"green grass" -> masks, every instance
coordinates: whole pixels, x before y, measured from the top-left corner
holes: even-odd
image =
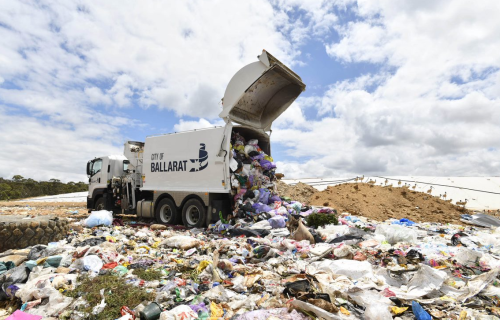
[[[134,269],[133,274],[137,276],[139,278],[143,280],[148,281],[158,280],[160,281],[163,275],[161,271],[157,270],[150,269],[146,270],[142,269]]]
[[[336,224],[338,223],[338,219],[336,215],[335,214],[317,213],[312,213],[306,217],[307,226],[317,228],[320,226],[322,226],[330,224]]]
[[[63,294],[72,298],[76,298],[83,296],[90,306],[82,310],[78,310],[89,314],[87,319],[99,320],[103,319],[115,319],[121,317],[120,308],[127,305],[130,309],[134,308],[143,301],[154,301],[155,297],[155,292],[149,293],[143,288],[133,286],[125,283],[125,279],[114,275],[103,275],[90,279],[84,276],[79,279],[80,285],[72,291],[68,291]],[[91,314],[93,308],[101,302],[100,289],[105,289],[104,294],[106,305],[105,309],[98,315]]]

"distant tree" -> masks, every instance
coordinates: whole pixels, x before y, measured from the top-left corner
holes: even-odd
[[[48,195],[54,195],[64,193],[79,192],[88,190],[88,185],[83,182],[78,182],[76,183],[72,181],[67,183],[63,183],[58,179],[51,179],[48,181],[37,181],[30,178],[26,179],[20,175],[14,175],[11,180],[0,177],[0,200],[9,200]]]
[[[14,175],[12,179],[15,182],[22,182],[24,179],[24,177],[20,175]]]

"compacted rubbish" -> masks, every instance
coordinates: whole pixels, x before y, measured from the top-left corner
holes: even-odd
[[[174,225],[152,224],[150,220],[132,221],[130,217],[117,218],[108,210],[93,211],[85,220],[66,218],[68,229],[60,241],[37,244],[0,253],[0,319],[146,319],[150,320],[225,319],[259,319],[266,320],[289,319],[496,319],[500,312],[500,245],[500,228],[493,223],[497,218],[482,216],[482,224],[464,225],[417,222],[408,219],[376,221],[326,207],[314,207],[277,194],[275,167],[272,158],[260,149],[258,139],[246,140],[236,132],[231,136],[231,186],[234,205],[231,212],[220,215],[218,221],[205,228],[188,228]]]

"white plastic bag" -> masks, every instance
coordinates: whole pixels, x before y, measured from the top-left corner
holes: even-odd
[[[92,228],[101,225],[107,226],[111,226],[113,221],[113,216],[111,211],[103,210],[99,210],[101,211],[93,211],[89,217],[84,221],[84,225],[89,228]]]
[[[195,238],[188,236],[174,236],[164,240],[161,245],[165,245],[169,247],[179,248],[183,250],[186,250],[199,246],[200,242]]]
[[[350,260],[346,259],[342,259],[340,260],[327,260],[319,261],[311,263],[307,266],[307,273],[313,275],[319,272],[324,272],[329,273],[333,275],[336,274],[345,275],[354,280],[364,277],[368,277],[373,276],[373,270],[372,266],[369,262],[365,261]]]
[[[165,311],[160,314],[160,320],[187,320],[198,319],[198,314],[191,309],[188,305],[180,305],[168,311]]]
[[[429,266],[421,264],[421,267],[415,275],[411,279],[406,286],[396,287],[389,288],[395,293],[397,298],[408,300],[416,299],[421,297],[435,290],[439,290],[442,286],[444,281],[448,276],[445,271],[437,270]]]
[[[83,258],[83,262],[85,270],[91,271],[97,273],[101,270],[103,266],[103,262],[102,261],[98,256],[94,255],[88,255]]]
[[[329,242],[328,241],[344,235],[348,233],[349,231],[349,227],[345,225],[337,225],[329,224],[331,225],[326,225],[317,229],[318,232],[321,237],[326,237],[326,242]]]
[[[362,290],[355,288],[348,292],[349,296],[359,305],[366,307],[364,317],[367,320],[392,320],[392,316],[389,310],[390,306],[394,305],[392,301],[378,292],[370,290]]]
[[[375,234],[380,234],[384,235],[387,241],[391,244],[395,244],[399,242],[412,243],[416,243],[417,239],[417,232],[413,229],[398,225],[387,225],[379,224],[375,230]]]
[[[264,229],[268,230],[273,228],[272,227],[269,222],[268,220],[262,220],[260,221],[255,223],[251,226],[248,228],[253,229]]]

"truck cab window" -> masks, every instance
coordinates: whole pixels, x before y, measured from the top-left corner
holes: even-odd
[[[128,169],[129,163],[131,163],[127,160],[124,160],[123,163],[123,170],[125,173]]]
[[[93,162],[91,173],[92,176],[101,171],[102,167],[102,159],[98,159]]]

